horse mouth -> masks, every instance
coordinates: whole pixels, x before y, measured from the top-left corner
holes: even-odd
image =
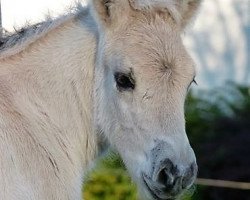
[[[147,175],[143,173],[142,176],[144,185],[145,185],[150,194],[153,198],[155,200],[176,200],[176,198],[174,197],[167,197],[163,198],[158,196],[157,194],[150,186],[147,182],[146,177],[148,177]]]

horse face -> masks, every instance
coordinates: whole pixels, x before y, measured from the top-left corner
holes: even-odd
[[[100,33],[97,54],[95,78],[95,118],[96,122],[111,144],[117,149],[134,180],[138,185],[144,198],[153,199],[169,199],[177,197],[184,190],[190,187],[194,181],[197,173],[197,167],[194,153],[186,136],[184,114],[184,103],[188,88],[194,79],[194,64],[183,46],[180,35],[184,24],[180,22],[169,12],[156,6],[144,11],[142,4],[128,1],[93,1],[97,21],[103,20],[99,25]]]

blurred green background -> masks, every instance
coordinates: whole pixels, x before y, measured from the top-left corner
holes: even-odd
[[[199,177],[204,178],[227,180],[235,181],[250,182],[250,87],[246,86],[236,85],[232,83],[227,83],[225,87],[216,89],[201,91],[190,91],[186,101],[186,127],[190,142],[196,154],[199,167]],[[83,190],[84,200],[137,200],[136,188],[131,181],[119,156],[115,153],[111,152],[99,162],[96,168],[87,178],[86,184]],[[250,191],[211,187],[197,186],[185,194],[183,199],[188,200],[250,200]]]

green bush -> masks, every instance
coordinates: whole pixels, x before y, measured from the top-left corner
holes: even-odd
[[[106,157],[99,162],[97,168],[87,178],[88,180],[83,191],[85,200],[136,200],[137,193],[135,185],[132,182],[126,170],[122,161],[118,155],[111,151]]]
[[[128,175],[125,170],[119,169],[102,169],[92,174],[92,175],[90,179],[85,187],[84,198],[86,200],[136,200],[136,189],[134,185],[132,184],[130,179]]]

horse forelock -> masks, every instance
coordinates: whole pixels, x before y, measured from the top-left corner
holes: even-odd
[[[176,9],[180,6],[179,5],[178,1],[174,0],[135,0],[129,0],[130,3],[133,9],[138,10],[145,11],[143,10],[150,11],[160,11],[165,12],[171,15],[171,16],[176,22],[180,22],[181,18],[181,16],[178,10]]]

